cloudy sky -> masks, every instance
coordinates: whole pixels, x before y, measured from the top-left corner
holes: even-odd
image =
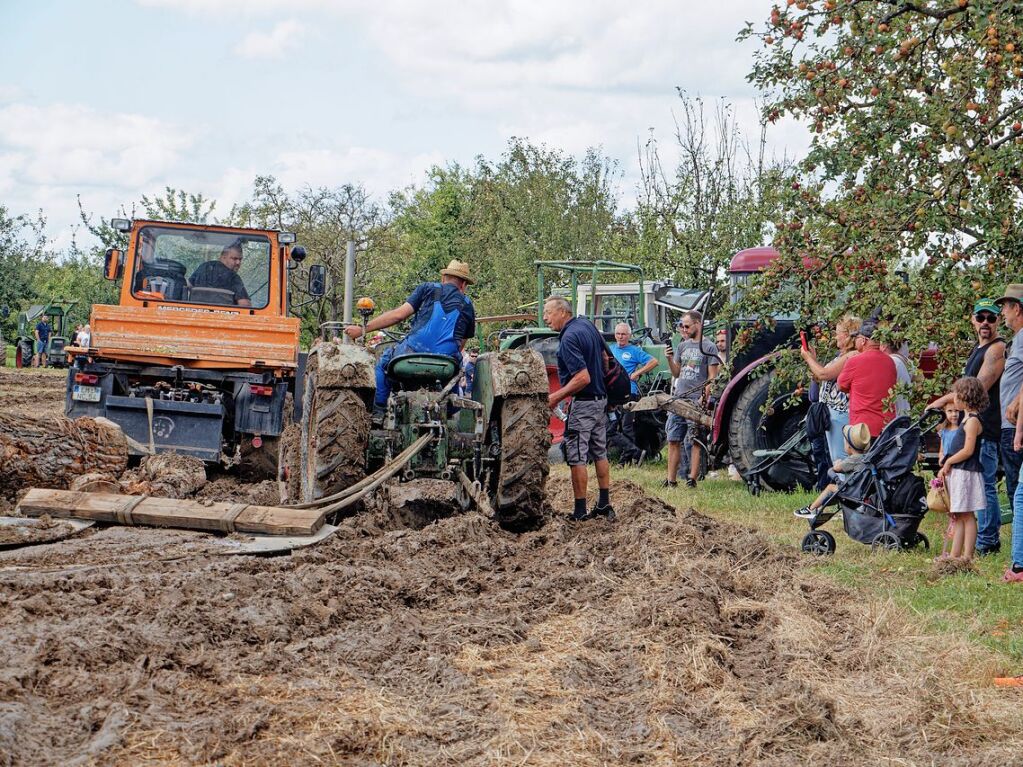
[[[757,131],[753,90],[746,81],[753,46],[734,42],[745,20],[763,20],[770,12],[771,0],[668,1],[542,0],[111,0],[0,0],[0,26],[5,32],[0,54],[0,202],[16,215],[42,209],[59,244],[69,240],[79,194],[87,210],[106,215],[168,185],[213,197],[222,213],[247,197],[256,174],[272,173],[288,188],[360,182],[382,199],[388,190],[420,181],[430,165],[499,157],[511,135],[579,154],[595,145],[620,162],[622,203],[635,196],[637,144],[652,134],[670,148],[677,86],[708,99],[725,97],[751,132]],[[800,155],[805,138],[798,126],[780,126],[768,135],[773,152]]]

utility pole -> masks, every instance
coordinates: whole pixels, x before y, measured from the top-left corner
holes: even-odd
[[[352,238],[347,241],[344,280],[344,289],[343,320],[346,325],[353,323],[353,304],[355,261],[355,242]]]

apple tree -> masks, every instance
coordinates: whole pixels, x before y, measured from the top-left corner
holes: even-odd
[[[764,91],[766,119],[796,118],[810,130],[810,148],[790,179],[783,213],[774,223],[774,242],[783,257],[746,296],[747,310],[775,311],[780,287],[795,284],[806,288],[787,294],[807,322],[823,319],[828,327],[847,310],[867,317],[879,312],[883,333],[906,339],[915,355],[932,342],[939,343],[939,376],[920,388],[937,390],[961,367],[966,349],[974,342],[967,317],[977,297],[1000,295],[1006,282],[1023,280],[1023,4],[1010,0],[786,0],[774,6],[766,22],[748,25],[739,37],[763,42],[749,79]]]

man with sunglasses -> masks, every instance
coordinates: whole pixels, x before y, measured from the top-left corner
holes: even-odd
[[[1017,432],[1023,385],[1023,283],[1006,285],[1005,294],[994,302],[1001,308],[1001,319],[1014,334],[1006,359],[999,392],[1002,408],[1001,431],[1001,455],[1007,490],[1013,514],[1011,563],[1004,576],[1006,582],[1023,583],[1023,484],[1019,481],[1023,473],[1023,453]]]
[[[978,527],[976,549],[978,555],[994,554],[1000,550],[1000,537],[1001,511],[996,487],[1001,437],[1000,381],[1004,369],[1006,346],[1004,340],[998,336],[1001,309],[991,298],[983,298],[976,301],[971,318],[977,341],[964,366],[963,375],[977,377],[988,392],[989,406],[979,414],[982,427],[980,454],[987,505],[983,511],[978,513]],[[933,402],[930,407],[943,408],[953,397],[949,394]]]

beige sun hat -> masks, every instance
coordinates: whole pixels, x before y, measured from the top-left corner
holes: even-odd
[[[470,275],[468,263],[454,259],[449,262],[447,267],[439,272],[444,276],[453,276],[464,280],[469,284],[474,284],[475,280]]]
[[[856,450],[862,452],[866,450],[870,443],[870,434],[868,426],[864,423],[844,426],[842,430],[843,436],[850,446]]]
[[[1014,283],[1006,286],[1004,295],[994,300],[994,303],[999,306],[1006,300],[1014,300],[1023,303],[1023,284],[1019,283]]]

